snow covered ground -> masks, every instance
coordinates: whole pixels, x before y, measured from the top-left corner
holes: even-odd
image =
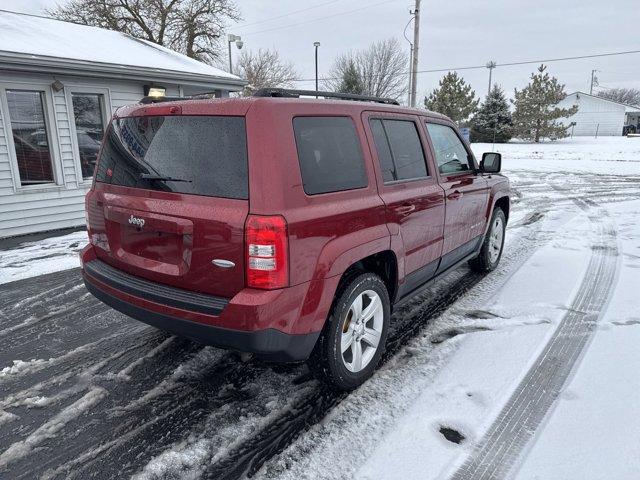
[[[0,284],[14,281],[72,268],[79,266],[79,252],[88,242],[86,231],[77,231],[69,234],[47,238],[43,240],[22,243],[17,247],[6,250],[0,250]]]
[[[640,141],[621,138],[575,139],[549,144],[510,144],[496,146],[503,155],[503,168],[510,177],[517,195],[501,270],[488,276],[438,319],[440,331],[425,330],[381,369],[377,376],[338,405],[327,418],[262,467],[259,478],[284,478],[439,479],[443,478],[592,479],[640,479],[640,389],[638,339],[640,332],[640,306],[636,293],[640,285]],[[605,309],[587,312],[586,325],[593,324],[593,342],[578,353],[561,344],[558,364],[570,361],[563,352],[579,354],[579,365],[558,389],[549,388],[549,404],[542,407],[535,402],[546,395],[526,377],[535,368],[575,301],[582,298],[586,279],[600,276],[600,270],[591,270],[593,254],[615,255],[616,277],[603,277],[603,285],[595,285],[588,297],[605,296]],[[538,247],[529,257],[511,253],[535,237]],[[531,420],[539,427],[516,438],[514,432],[537,412],[539,417]],[[495,437],[502,424],[510,425],[499,444]],[[476,154],[491,150],[492,145],[474,144]]]
[[[514,194],[505,252],[498,270],[484,277],[461,267],[394,314],[386,360],[371,380],[350,395],[337,394],[314,379],[304,366],[275,367],[166,335],[107,308],[85,291],[77,268],[28,278],[30,269],[44,269],[46,257],[28,263],[25,258],[46,256],[47,248],[36,244],[0,254],[2,276],[12,264],[12,278],[25,279],[0,285],[0,478],[241,478],[249,472],[262,479],[422,478],[640,479],[640,353],[640,311],[637,297],[640,275],[640,139],[613,138],[595,139],[575,138],[551,144],[508,144],[495,147],[503,153],[503,169],[513,182]],[[82,247],[72,239],[50,239],[49,251],[64,252]],[[76,252],[70,252],[63,269],[76,265]],[[491,150],[491,145],[475,145],[476,154]]]

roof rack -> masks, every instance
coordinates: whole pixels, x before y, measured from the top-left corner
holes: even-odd
[[[399,105],[398,101],[390,98],[344,93],[309,90],[297,90],[278,88],[264,88],[256,91],[253,95],[255,97],[273,97],[294,98],[298,98],[302,96],[318,97],[357,101],[373,102],[391,105]]]

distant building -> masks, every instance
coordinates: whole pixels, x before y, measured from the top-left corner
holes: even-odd
[[[225,97],[232,91],[240,91],[246,82],[228,73],[147,41],[137,39],[118,32],[0,10],[0,238],[35,232],[84,225],[83,199],[90,182],[100,142],[112,113],[121,106],[138,102],[152,86],[164,88],[167,96],[181,96],[214,91],[216,96]]]
[[[573,124],[569,131],[573,136],[622,136],[624,125],[631,125],[640,126],[640,108],[623,104],[613,101],[581,92],[574,92],[558,103],[558,107],[567,108],[578,104],[578,113],[562,121],[567,125]]]

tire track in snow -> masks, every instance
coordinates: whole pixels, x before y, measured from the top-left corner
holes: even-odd
[[[603,221],[607,216],[606,210],[601,209],[597,212],[587,215],[597,232],[597,240],[592,246],[592,254],[582,282],[570,308],[534,364],[525,375],[475,450],[452,476],[450,480],[494,480],[506,477],[561,392],[566,381],[592,335],[612,293],[615,279],[618,253],[615,228],[612,223]],[[577,198],[574,202],[588,213],[591,201]]]

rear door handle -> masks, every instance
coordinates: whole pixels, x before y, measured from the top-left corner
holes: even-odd
[[[416,207],[414,204],[405,203],[402,206],[395,209],[396,212],[401,215],[408,215],[414,211],[415,211]]]
[[[456,200],[462,198],[463,194],[463,193],[457,190],[447,195],[447,199],[450,200]]]

